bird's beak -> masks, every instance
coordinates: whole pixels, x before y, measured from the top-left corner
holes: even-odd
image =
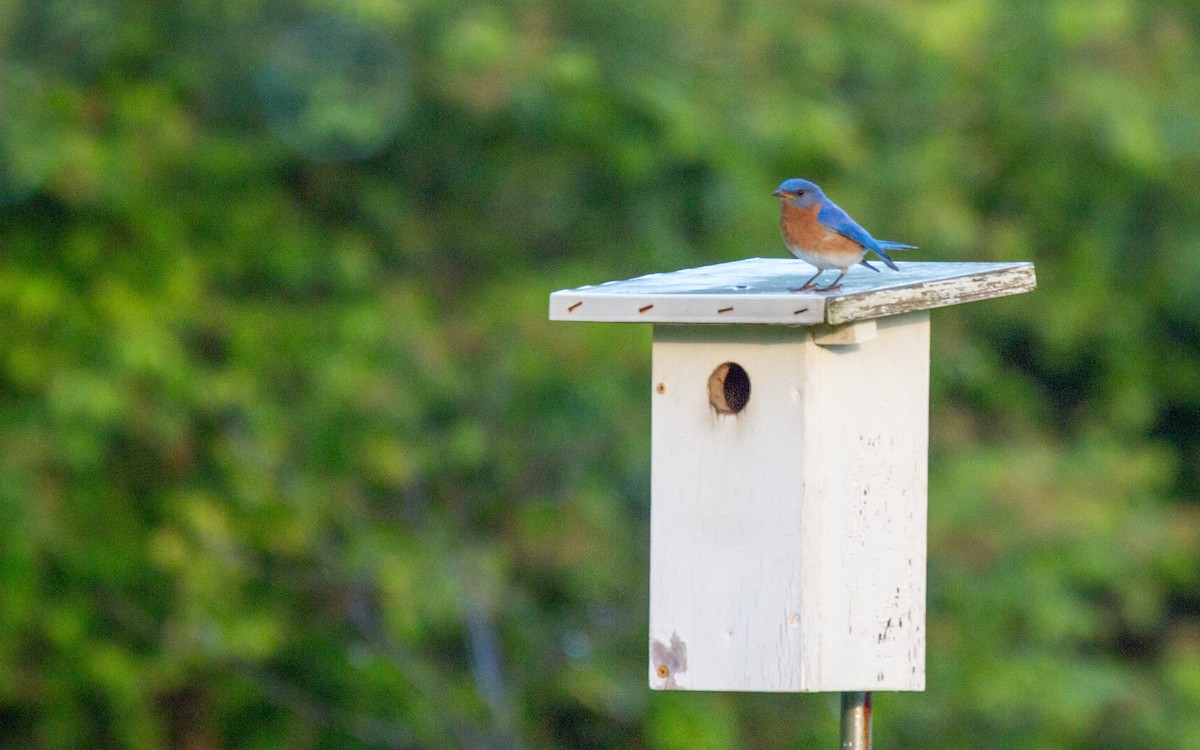
[[[784,194],[782,190],[777,190],[771,193],[771,195],[777,197],[784,197]]]

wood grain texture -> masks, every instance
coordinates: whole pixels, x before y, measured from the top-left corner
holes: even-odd
[[[769,691],[918,690],[924,688],[925,530],[929,314],[919,312],[880,320],[873,335],[857,343],[818,346],[808,330],[771,326],[655,326],[653,375],[650,651],[650,685],[659,689]],[[734,361],[750,376],[750,399],[738,414],[721,414],[709,403],[708,382],[715,368]]]
[[[885,268],[877,273],[863,266],[853,266],[837,290],[830,292],[788,292],[815,272],[816,268],[800,260],[781,258],[754,258],[554,292],[550,296],[550,319],[557,320],[664,323],[760,323],[780,325],[837,324],[1025,292],[1037,286],[1032,263],[974,263],[898,262],[899,272]]]
[[[865,292],[846,294],[828,301],[826,307],[826,322],[832,325],[898,314],[911,311],[930,309],[1031,291],[1037,286],[1033,264],[1013,264],[1009,266],[961,276],[934,277],[913,285],[904,287],[884,287]],[[965,264],[943,264],[948,265],[969,265]]]

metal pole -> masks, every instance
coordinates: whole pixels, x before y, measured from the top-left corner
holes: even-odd
[[[871,701],[871,692],[842,692],[841,697],[841,750],[870,750],[872,742]]]

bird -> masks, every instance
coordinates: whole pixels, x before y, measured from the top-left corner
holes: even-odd
[[[890,269],[899,270],[887,251],[915,249],[916,246],[876,239],[824,194],[819,186],[808,180],[793,178],[783,181],[772,195],[781,199],[781,212],[780,225],[785,245],[797,257],[817,267],[818,271],[801,286],[788,289],[793,292],[811,289],[823,292],[839,289],[842,279],[853,264],[860,263],[878,272],[864,257],[867,250],[873,251]],[[841,273],[833,282],[823,288],[817,287],[816,280],[825,270],[838,269]]]

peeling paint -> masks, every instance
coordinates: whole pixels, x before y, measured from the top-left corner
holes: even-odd
[[[1031,291],[1037,287],[1034,266],[1022,264],[1016,266],[991,270],[988,274],[926,281],[922,284],[901,288],[879,289],[829,300],[826,312],[826,325],[838,325],[857,320],[882,317],[910,311],[934,308]]]
[[[669,647],[657,639],[652,638],[650,643],[651,661],[654,676],[658,683],[651,685],[658,689],[679,689],[675,676],[687,671],[687,650],[686,645],[674,631],[670,639]]]

